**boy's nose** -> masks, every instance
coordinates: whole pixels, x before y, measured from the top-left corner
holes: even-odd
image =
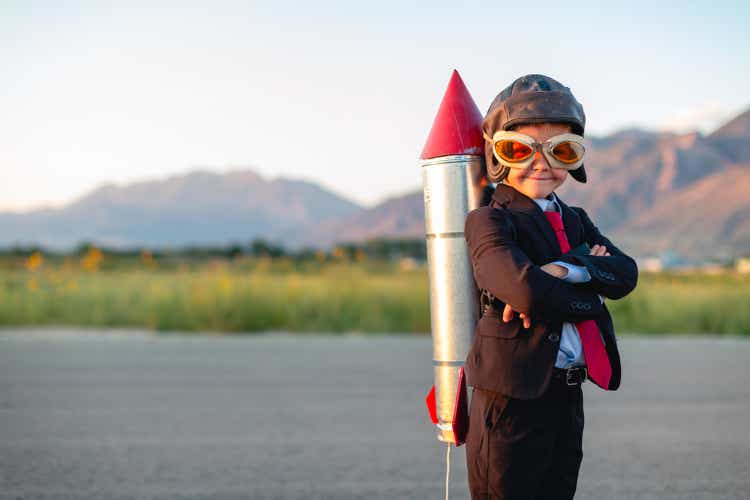
[[[531,165],[532,169],[539,169],[543,170],[551,168],[543,154],[539,151],[536,151],[534,155],[534,159]]]

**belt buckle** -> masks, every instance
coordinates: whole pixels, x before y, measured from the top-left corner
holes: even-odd
[[[566,384],[569,386],[574,386],[579,383],[584,383],[587,377],[587,367],[573,367],[567,369],[566,374]],[[582,377],[580,381],[576,380],[572,380],[574,373],[582,373]]]

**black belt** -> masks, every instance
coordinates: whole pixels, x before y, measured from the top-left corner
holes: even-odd
[[[555,367],[553,371],[553,378],[563,381],[570,386],[579,385],[587,380],[587,368],[584,366],[574,366],[576,367],[560,368]]]

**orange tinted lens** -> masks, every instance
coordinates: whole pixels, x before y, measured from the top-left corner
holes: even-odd
[[[555,157],[557,159],[563,163],[570,164],[576,163],[578,161],[583,157],[584,149],[580,144],[569,141],[565,141],[558,144],[552,149],[552,153]]]
[[[501,158],[509,162],[518,162],[530,157],[534,150],[529,146],[519,141],[507,140],[502,140],[495,143],[495,151]]]

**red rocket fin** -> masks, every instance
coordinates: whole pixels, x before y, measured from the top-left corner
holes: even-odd
[[[484,147],[484,140],[482,136],[482,125],[483,117],[457,71],[454,70],[428,137],[420,158],[427,159],[443,156],[464,154],[471,155],[483,155]]]
[[[426,405],[431,419],[433,424],[437,424],[439,420],[438,419],[436,405],[435,386],[433,385],[426,398]]]
[[[452,426],[455,439],[455,443],[457,447],[465,442],[468,430],[469,422],[467,388],[465,376],[463,367],[461,367],[459,373],[459,379]]]

